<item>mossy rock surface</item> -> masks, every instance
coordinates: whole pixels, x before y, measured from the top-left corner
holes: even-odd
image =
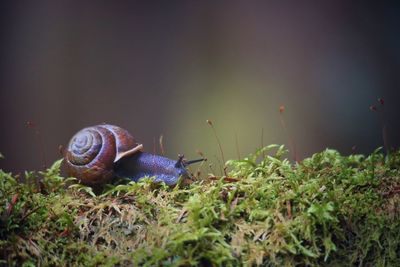
[[[149,178],[142,182],[114,185],[95,195],[91,189],[60,176],[60,160],[45,172],[28,172],[21,177],[0,171],[0,264],[17,266],[239,266],[400,266],[400,152],[394,152],[386,157],[378,150],[368,156],[358,155],[342,156],[336,151],[328,149],[298,163],[292,163],[285,158],[286,152],[283,147],[273,145],[261,149],[241,160],[228,161],[228,177],[211,176],[197,180],[188,185],[180,185],[172,188],[159,184],[153,184]]]

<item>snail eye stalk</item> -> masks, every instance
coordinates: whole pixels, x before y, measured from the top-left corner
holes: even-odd
[[[201,158],[199,159],[198,159],[186,161],[184,163],[185,166],[191,165],[191,164],[204,161],[208,161],[207,160],[206,158]]]
[[[187,166],[198,162],[207,161],[207,159],[206,158],[202,158],[193,160],[189,160],[189,161],[184,160],[184,155],[178,155],[178,159],[176,163],[175,162],[175,167],[179,168],[180,167],[185,167]]]
[[[178,168],[182,167],[183,165],[183,161],[184,155],[180,155],[179,153],[178,158],[178,159],[176,163],[175,162],[175,167]]]

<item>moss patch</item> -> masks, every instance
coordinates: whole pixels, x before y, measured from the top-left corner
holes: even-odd
[[[72,179],[66,179],[60,176],[60,160],[45,172],[27,172],[24,176],[25,184],[18,181],[22,178],[0,170],[0,259],[3,264],[15,266],[57,265],[90,265],[124,265],[223,266],[257,265],[270,266],[400,266],[400,153],[396,152],[386,157],[377,150],[369,156],[356,155],[344,156],[333,150],[326,150],[295,164],[289,162],[285,157],[286,151],[283,147],[273,145],[258,150],[244,159],[228,161],[229,177],[210,177],[197,180],[189,185],[181,185],[174,188],[154,184],[148,179],[139,183],[130,183],[111,186],[96,195],[90,188],[77,184],[71,184]]]

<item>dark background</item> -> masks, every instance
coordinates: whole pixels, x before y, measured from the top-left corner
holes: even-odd
[[[380,114],[387,126],[389,144],[397,148],[400,143],[399,106],[400,64],[400,7],[383,3],[371,4],[361,1],[308,1],[302,3],[281,1],[136,1],[128,3],[117,1],[3,1],[0,10],[2,37],[0,56],[1,83],[0,88],[0,151],[6,158],[0,161],[0,167],[8,171],[19,172],[25,170],[40,169],[43,164],[42,149],[48,165],[59,157],[58,148],[60,144],[65,145],[76,131],[86,126],[106,122],[122,126],[127,129],[144,144],[147,151],[154,151],[154,141],[163,133],[166,153],[171,158],[182,152],[189,158],[195,158],[197,148],[217,165],[218,147],[206,119],[212,120],[222,142],[226,158],[237,158],[236,138],[241,156],[254,151],[261,143],[262,130],[265,144],[276,143],[288,144],[288,138],[279,121],[279,105],[286,105],[284,116],[289,134],[294,141],[300,158],[328,147],[337,149],[344,154],[353,152],[368,153],[383,144]],[[385,99],[385,114],[371,112],[368,107],[375,103],[379,96]],[[26,124],[30,120],[40,129],[42,142]]]

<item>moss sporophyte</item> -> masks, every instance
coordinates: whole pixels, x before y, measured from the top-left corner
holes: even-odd
[[[172,187],[153,183],[150,178],[138,183],[133,182],[110,185],[98,192],[60,175],[61,159],[44,172],[27,172],[23,175],[15,175],[0,170],[0,259],[2,264],[13,266],[115,266],[254,266],[400,266],[400,152],[392,152],[388,158],[378,149],[369,156],[357,155],[343,156],[336,151],[328,149],[296,163],[291,163],[287,158],[287,152],[283,146],[271,145],[258,150],[254,153],[238,160],[228,160],[226,173],[223,177],[214,176],[200,179],[190,184]]]

